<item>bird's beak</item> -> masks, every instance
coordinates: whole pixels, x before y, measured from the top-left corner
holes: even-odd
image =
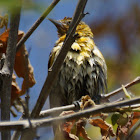
[[[60,21],[49,18],[47,19],[49,20],[55,25],[58,30],[59,33],[62,34],[64,33],[66,29],[65,28],[63,24],[63,23],[60,22]]]

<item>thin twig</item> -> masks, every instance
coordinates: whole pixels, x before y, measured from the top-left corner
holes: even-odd
[[[28,120],[30,125],[32,126],[31,121],[30,123],[30,119],[29,106],[29,101],[30,97],[29,94],[29,90],[27,90],[27,93],[25,97],[26,107],[26,114],[25,115]]]
[[[102,96],[101,100],[104,102],[108,101],[109,98],[117,94],[122,91],[123,91],[122,87],[119,88],[107,94],[103,95]],[[140,76],[139,76],[132,81],[125,85],[123,86],[126,88],[128,88],[139,83],[140,83]]]
[[[87,0],[79,0],[79,1],[76,8],[75,12],[73,16],[71,24],[68,31],[67,37],[65,39],[64,43],[60,52],[52,67],[51,66],[51,71],[48,71],[48,75],[41,91],[40,95],[34,108],[31,114],[32,119],[33,118],[35,118],[40,115],[39,114],[44,105],[45,102],[56,80],[57,80],[57,76],[59,72],[65,58],[71,46],[74,41],[75,40],[74,35],[76,28],[84,14],[83,15],[84,10]]]
[[[61,122],[73,120],[77,120],[81,118],[82,117],[86,117],[87,119],[90,115],[94,115],[100,113],[107,113],[114,112],[114,109],[119,109],[123,107],[125,108],[126,107],[131,108],[131,105],[134,105],[139,103],[140,101],[140,97],[133,99],[116,103],[111,103],[103,105],[96,106],[92,108],[85,110],[72,114],[69,115],[56,117],[48,119],[41,119],[31,120],[31,122],[34,127],[35,128],[49,126],[53,124],[55,122]],[[0,122],[0,131],[3,130],[17,130],[21,131],[26,128],[26,129],[31,127],[30,126],[28,122],[28,120],[23,120],[19,121],[4,122]]]
[[[17,52],[20,48],[30,36],[36,29],[40,24],[52,10],[57,4],[60,0],[53,0],[53,1],[49,6],[39,18],[33,25],[29,30],[22,38],[18,43],[16,46],[17,50]]]
[[[79,102],[79,107],[78,107],[74,104],[65,106],[57,107],[50,109],[42,111],[40,113],[38,118],[42,118],[50,116],[53,116],[51,115],[56,113],[57,115],[57,112],[61,112],[65,111],[72,110],[76,111],[80,109],[79,108],[81,104],[81,102]],[[78,102],[77,101],[77,103],[78,103]]]
[[[1,101],[1,121],[10,120],[10,115],[11,97],[11,89],[12,75],[14,66],[16,51],[16,46],[18,34],[18,30],[20,18],[21,5],[19,0],[19,5],[14,7],[16,8],[16,13],[15,10],[11,9],[10,28],[8,43],[6,51],[6,56],[3,68],[2,69],[0,72],[0,74],[2,81]],[[2,140],[10,140],[11,135],[9,130],[5,132],[2,132],[2,136],[1,134]]]
[[[25,98],[26,108],[25,116],[28,120],[31,127],[32,127],[32,125],[30,121],[30,117],[29,108],[29,100],[30,98],[29,93],[29,89],[27,89]],[[28,67],[29,63],[28,59],[29,55],[27,52],[25,56],[26,58],[26,67],[25,65],[27,72],[25,76],[25,78],[26,82],[25,87],[29,87],[29,79],[27,75],[29,75],[29,71]],[[31,52],[31,49],[30,50]],[[30,53],[30,52],[29,51],[29,53]]]

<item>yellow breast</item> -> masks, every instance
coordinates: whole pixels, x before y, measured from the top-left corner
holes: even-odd
[[[95,45],[94,42],[91,38],[87,37],[81,37],[76,40],[75,41],[72,45],[71,48],[72,49],[68,52],[67,57],[69,60],[72,59],[79,65],[82,64],[85,59],[91,57],[91,52],[94,48]],[[64,38],[65,40],[65,35],[61,37],[60,37],[58,41],[57,40],[56,45],[53,49],[51,58],[50,62],[51,60],[51,65],[55,58],[58,54],[63,44]]]
[[[92,38],[90,37],[81,37],[77,39],[76,39],[74,43],[73,43],[69,52],[68,53],[66,58],[69,58],[64,60],[67,61],[68,61],[72,59],[79,65],[83,64],[84,61],[91,57],[93,57],[93,54],[92,53],[97,56],[104,60],[104,57],[103,56],[96,46]],[[51,54],[50,63],[50,67],[56,58],[63,44],[63,42],[66,36],[64,35],[60,37],[56,43],[56,45],[53,49]]]

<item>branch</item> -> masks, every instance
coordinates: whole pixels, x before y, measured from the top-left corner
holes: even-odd
[[[57,114],[57,112],[60,112],[72,110],[77,111],[77,109],[73,103],[72,105],[70,105],[62,107],[58,107],[46,110],[40,112],[40,114],[38,118],[44,118],[50,116],[55,113]],[[116,108],[109,112],[132,112],[133,110],[131,109],[135,109],[140,107],[140,104],[135,104],[137,105],[132,105],[129,107],[130,106],[126,106],[122,108]],[[102,105],[97,105],[94,107],[98,107]],[[81,105],[81,102],[80,103]],[[136,113],[136,110],[135,111]]]
[[[2,82],[1,97],[1,121],[10,120],[10,115],[11,97],[11,89],[12,75],[14,66],[16,51],[16,46],[18,34],[18,30],[20,18],[21,5],[20,4],[16,7],[16,13],[15,10],[11,9],[10,28],[8,43],[6,51],[6,56],[3,68],[2,69],[0,72],[0,77]],[[2,132],[2,136],[1,134],[2,140],[9,140],[11,136],[10,132],[6,131],[8,132]]]
[[[57,78],[57,76],[59,72],[65,58],[71,46],[74,41],[74,35],[76,28],[84,14],[83,13],[87,0],[79,0],[79,1],[74,14],[72,20],[72,21],[69,28],[67,36],[65,39],[64,43],[61,50],[60,51],[60,52],[51,69],[51,70],[48,71],[48,75],[41,91],[40,95],[34,108],[31,114],[31,118],[36,118],[39,114],[52,88]]]
[[[31,121],[33,124],[33,126],[40,127],[52,125],[55,122],[60,122],[74,120],[80,119],[82,117],[87,117],[87,118],[91,115],[97,114],[103,112],[103,113],[107,113],[114,112],[113,108],[114,109],[118,109],[122,107],[126,107],[126,106],[130,107],[130,105],[139,104],[140,100],[140,96],[139,98],[132,99],[127,101],[123,101],[118,103],[111,103],[103,105],[100,105],[96,107],[86,110],[73,114],[65,116],[58,117],[47,119],[43,119],[39,121],[40,120],[35,120],[33,121],[35,122]],[[39,126],[36,126],[37,125]]]
[[[122,87],[119,88],[107,94],[103,95],[102,94],[101,101],[104,102],[108,101],[109,98],[117,94],[122,91],[123,91]],[[125,85],[123,86],[126,88],[128,88],[139,83],[140,83],[140,76],[139,76],[132,81]]]
[[[90,115],[94,115],[100,113],[108,113],[113,112],[117,110],[119,111],[121,107],[122,109],[127,109],[128,112],[130,110],[127,108],[131,108],[131,104],[133,109],[136,104],[139,104],[140,100],[140,96],[139,98],[137,98],[129,100],[116,103],[110,103],[103,105],[99,105],[89,109],[78,112],[77,113],[64,116],[62,116],[46,119],[41,119],[31,120],[32,125],[34,129],[39,127],[43,127],[52,125],[55,121],[55,123],[60,122],[68,121],[73,120],[77,120],[81,118],[82,117],[86,117],[87,119]],[[21,130],[30,128],[30,123],[29,125],[28,120],[23,120],[19,121],[5,122],[0,122],[0,131],[5,130],[14,130],[23,131]],[[130,111],[132,111],[131,109]]]
[[[33,25],[29,30],[21,39],[16,46],[17,50],[17,52],[20,48],[30,36],[36,29],[40,24],[52,10],[57,4],[60,0],[53,0],[53,1],[45,11]]]
[[[76,102],[76,104],[69,105],[65,106],[57,107],[50,109],[42,111],[40,113],[38,118],[42,118],[50,116],[53,116],[51,115],[56,113],[57,115],[57,112],[61,112],[70,110],[79,111],[80,109],[81,102]]]

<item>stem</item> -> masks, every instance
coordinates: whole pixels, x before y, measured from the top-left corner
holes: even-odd
[[[122,91],[123,91],[123,88],[121,87],[107,94],[103,95],[102,96],[101,101],[104,102],[108,101],[109,98],[117,94]],[[140,76],[137,77],[132,81],[128,83],[125,85],[123,86],[126,88],[128,88],[139,83],[140,83]]]
[[[49,6],[39,18],[38,20],[37,18],[37,20],[29,30],[21,39],[16,46],[17,50],[17,52],[20,48],[30,36],[36,29],[46,17],[57,4],[60,0],[53,0],[53,1]]]

